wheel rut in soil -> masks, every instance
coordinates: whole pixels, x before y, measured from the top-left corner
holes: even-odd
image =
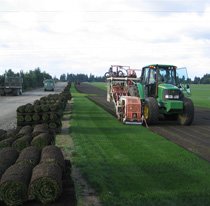
[[[191,126],[181,126],[175,121],[159,121],[159,124],[154,126],[150,126],[149,129],[154,132],[177,144],[186,149],[196,154],[210,162],[210,109],[199,108],[195,108],[195,112],[194,121]],[[106,101],[106,91],[98,88],[89,84],[83,83],[76,86],[77,90],[82,93],[91,94],[95,94],[87,97],[91,100],[113,115],[115,116],[115,111],[114,104]]]

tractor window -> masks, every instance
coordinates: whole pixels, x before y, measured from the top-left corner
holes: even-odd
[[[175,76],[174,69],[164,68],[159,68],[158,81],[160,83],[164,83],[171,84],[175,85]]]
[[[154,69],[150,69],[150,75],[149,80],[149,84],[154,84],[156,81],[156,70]]]
[[[145,68],[143,71],[142,79],[142,83],[145,84],[149,83],[148,82],[149,74],[149,68]]]

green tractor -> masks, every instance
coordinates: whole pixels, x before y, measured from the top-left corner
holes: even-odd
[[[143,112],[144,118],[148,124],[156,124],[161,116],[167,119],[174,120],[178,120],[179,124],[184,125],[191,125],[193,121],[194,117],[194,106],[192,100],[189,98],[190,94],[190,88],[187,82],[188,78],[186,68],[179,69],[175,66],[171,65],[161,65],[155,64],[143,67],[140,80],[140,83],[137,83],[140,98],[143,102]]]

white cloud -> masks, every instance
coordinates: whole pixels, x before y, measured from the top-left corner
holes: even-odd
[[[210,18],[210,6],[204,1],[187,0],[184,3],[180,0],[167,1],[163,0],[154,1],[126,0],[102,0],[98,1],[92,0],[87,1],[83,0],[79,0],[75,1],[71,0],[18,0],[20,1],[10,0],[5,1],[0,0],[0,73],[3,73],[5,69],[11,68],[17,71],[20,69],[27,70],[39,67],[53,75],[59,76],[63,73],[92,73],[98,75],[103,75],[111,64],[121,64],[129,65],[133,68],[139,68],[151,63],[162,63],[188,67],[190,77],[199,76],[209,72],[208,67],[210,60],[207,55],[210,49],[210,40],[209,38],[210,30],[207,26]],[[187,10],[187,5],[191,5]]]

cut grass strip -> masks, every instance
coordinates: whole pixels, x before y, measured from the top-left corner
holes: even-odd
[[[147,129],[141,126],[124,125],[119,122],[112,116],[86,98],[84,94],[79,94],[72,88],[72,92],[74,99],[73,111],[71,125],[71,135],[73,138],[76,152],[72,162],[81,170],[84,176],[92,186],[98,192],[103,205],[156,205],[182,205],[210,205],[210,167],[209,163],[169,141],[151,132]]]

